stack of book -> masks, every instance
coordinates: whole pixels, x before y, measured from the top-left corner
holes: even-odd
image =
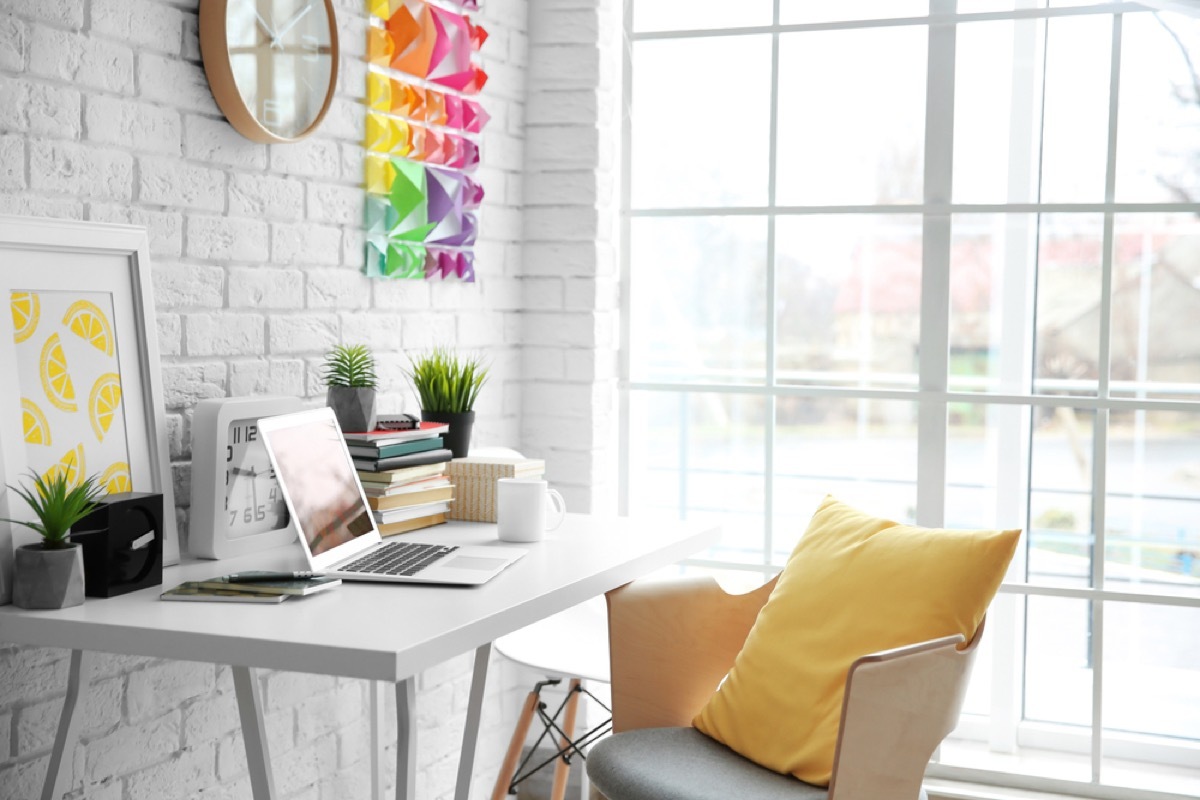
[[[445,523],[455,488],[447,474],[447,465],[452,457],[451,451],[445,448],[442,436],[449,428],[443,423],[417,423],[418,427],[408,430],[385,429],[364,433],[344,433],[345,438],[380,533],[385,537]]]

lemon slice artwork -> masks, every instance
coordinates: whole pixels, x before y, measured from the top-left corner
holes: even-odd
[[[25,441],[30,444],[48,445],[52,444],[50,426],[42,410],[32,401],[23,397],[21,401],[23,431]]]
[[[114,349],[112,328],[103,311],[93,303],[81,299],[70,306],[63,319],[63,323],[72,332],[88,342],[94,347],[109,356],[113,355]]]
[[[81,443],[69,451],[43,475],[43,479],[47,481],[51,480],[64,471],[67,479],[71,485],[79,485],[85,475],[85,461],[83,444]]]
[[[131,491],[131,479],[129,465],[125,462],[115,462],[106,469],[99,480],[99,485],[105,489],[109,494],[127,492]]]
[[[11,297],[11,309],[14,331],[14,339],[16,343],[24,342],[32,336],[37,327],[40,316],[40,302],[39,297],[36,293],[26,292],[12,292]]]
[[[55,333],[48,338],[41,352],[39,367],[42,384],[47,397],[54,406],[66,412],[74,412],[78,410],[75,400],[75,390],[71,380],[59,335]]]
[[[98,440],[102,442],[112,423],[121,401],[121,390],[120,377],[115,373],[107,373],[99,377],[91,389],[88,406],[92,428],[96,435]]]

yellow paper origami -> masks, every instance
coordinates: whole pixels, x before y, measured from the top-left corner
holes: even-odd
[[[369,27],[367,32],[368,58],[369,63],[382,67],[388,67],[394,54],[393,40],[386,29]]]
[[[408,123],[403,120],[393,118],[389,120],[392,127],[392,131],[391,154],[399,156],[407,156],[412,152],[411,135],[411,129]]]
[[[387,157],[377,156],[369,153],[365,159],[365,179],[367,192],[374,194],[386,195],[390,193],[395,177],[395,169]]]
[[[391,82],[387,76],[373,72],[367,72],[367,94],[368,104],[371,109],[382,111],[390,111],[392,106],[392,99]]]
[[[369,151],[385,154],[390,152],[394,143],[393,135],[395,130],[390,119],[379,114],[368,112],[366,122],[366,132],[364,145]]]
[[[393,5],[395,4],[389,0],[367,0],[367,9],[370,14],[381,19],[386,20],[391,16],[394,10]]]

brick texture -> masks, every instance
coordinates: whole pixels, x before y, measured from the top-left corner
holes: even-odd
[[[492,34],[480,58],[491,77],[482,99],[493,119],[481,147],[487,195],[482,211],[477,284],[378,283],[362,277],[362,162],[365,12],[359,0],[335,1],[343,53],[337,94],[323,127],[301,144],[268,145],[251,142],[231,129],[212,98],[200,59],[196,0],[6,0],[0,3],[0,212],[134,224],[148,229],[163,384],[181,535],[188,529],[192,407],[205,398],[263,394],[299,395],[311,406],[324,402],[318,367],[327,347],[342,340],[370,341],[380,356],[384,410],[417,410],[401,372],[409,352],[436,344],[469,346],[487,354],[495,369],[477,407],[476,443],[522,447],[521,399],[525,136],[529,7],[526,0],[489,0],[475,18]],[[87,711],[81,742],[71,758],[71,796],[100,800],[249,797],[249,784],[229,669],[213,665],[108,656]],[[276,783],[287,800],[332,800],[366,796],[370,786],[367,683],[280,672],[262,673]],[[66,684],[67,652],[0,645],[0,800],[38,797]],[[467,676],[459,659],[420,677],[419,703],[439,714],[423,716],[418,735],[421,797],[435,800],[452,797]],[[487,797],[524,692],[492,667],[472,797]],[[585,18],[564,17],[553,25],[577,38],[588,35]],[[570,151],[558,140],[548,142],[565,162]],[[579,193],[564,185],[555,192],[582,203]]]

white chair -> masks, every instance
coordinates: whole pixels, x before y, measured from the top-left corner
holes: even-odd
[[[607,611],[604,597],[591,600],[494,641],[495,650],[507,659],[544,675],[547,679],[537,682],[526,698],[493,790],[492,800],[502,800],[515,790],[516,786],[544,767],[555,764],[551,800],[563,800],[573,757],[583,757],[583,748],[611,729],[611,716],[573,740],[580,696],[585,693],[608,711],[607,707],[587,690],[585,683],[610,684]],[[532,766],[528,763],[536,756],[537,745],[523,761],[521,754],[535,714],[544,727],[536,743],[557,733],[557,750],[552,757]],[[559,685],[567,681],[567,695],[553,714],[548,713],[540,692],[546,687]],[[471,457],[524,458],[520,452],[503,446],[471,449]],[[587,780],[583,773],[585,797]]]
[[[526,697],[492,794],[492,800],[502,800],[522,782],[544,767],[555,764],[551,800],[564,800],[572,759],[583,758],[583,749],[611,729],[611,717],[575,737],[575,728],[580,696],[585,693],[608,711],[607,707],[587,690],[585,683],[610,683],[606,608],[603,598],[597,598],[496,640],[496,651],[511,661],[543,674],[547,680],[538,681]],[[548,686],[558,685],[567,681],[567,694],[555,712],[549,714],[540,692]],[[545,728],[528,756],[521,761],[521,753],[535,714]],[[531,766],[529,762],[537,757],[537,743],[554,734],[557,738],[556,754]]]

